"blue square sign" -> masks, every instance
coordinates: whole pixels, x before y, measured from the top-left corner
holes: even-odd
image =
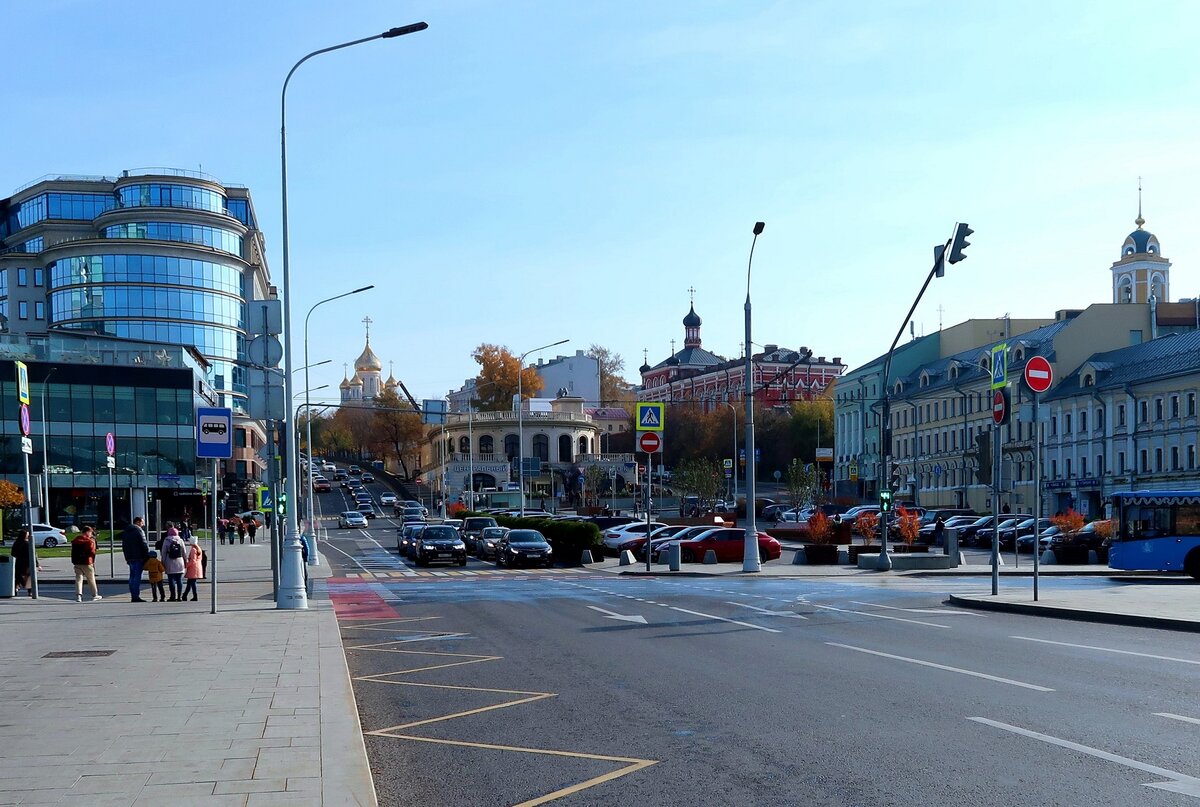
[[[196,457],[201,458],[229,459],[232,455],[233,433],[231,408],[221,408],[199,407],[196,411]]]

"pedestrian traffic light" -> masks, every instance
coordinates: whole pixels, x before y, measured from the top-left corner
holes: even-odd
[[[897,465],[892,468],[889,488],[893,495],[899,492],[903,486],[902,477],[902,469]]]
[[[892,491],[885,489],[880,491],[879,498],[881,512],[886,513],[891,511],[892,507]]]
[[[959,262],[967,257],[962,251],[971,244],[966,239],[972,235],[974,231],[970,229],[969,225],[965,223],[957,223],[955,229],[950,248],[950,253],[947,259],[949,263],[953,264]]]

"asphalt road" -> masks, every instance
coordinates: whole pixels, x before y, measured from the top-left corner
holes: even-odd
[[[396,557],[394,525],[380,518],[366,531],[331,531],[326,553],[338,574],[327,586],[337,606],[380,804],[478,805],[559,803],[581,805],[1200,805],[1200,763],[1194,752],[1200,733],[1200,636],[958,609],[942,604],[950,591],[987,589],[988,581],[873,578],[869,581],[720,578],[631,578],[581,570],[496,570],[489,564],[415,570]],[[1045,587],[1110,585],[1103,580],[1042,580]],[[325,508],[340,507],[337,491],[322,498]]]

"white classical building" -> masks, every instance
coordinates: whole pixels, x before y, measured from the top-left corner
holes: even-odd
[[[632,454],[598,454],[600,429],[592,416],[585,411],[583,397],[564,396],[551,400],[524,401],[523,411],[461,412],[450,412],[444,425],[431,428],[423,448],[422,466],[427,483],[436,491],[444,491],[448,501],[457,501],[472,485],[476,491],[503,490],[518,482],[518,459],[523,456],[537,461],[536,468],[528,468],[523,476],[527,495],[533,501],[543,498],[571,502],[582,489],[582,476],[588,466],[597,465],[620,480],[632,473],[626,468],[634,463]]]

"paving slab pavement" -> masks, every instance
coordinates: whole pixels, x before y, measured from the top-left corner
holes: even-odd
[[[210,613],[209,584],[202,581],[199,602],[132,603],[126,584],[101,582],[103,601],[75,603],[73,586],[51,581],[68,578],[69,559],[45,559],[40,598],[0,599],[0,691],[5,691],[5,741],[0,763],[0,804],[159,805],[359,805],[373,807],[377,804],[336,618],[319,579],[308,611],[276,611],[272,597],[269,548],[248,546],[218,547],[221,571],[216,615]],[[314,578],[328,575],[328,564],[309,568]],[[82,652],[83,656],[47,659],[47,653]]]
[[[1004,611],[1085,621],[1200,632],[1200,582],[1181,577],[1125,578],[1123,573],[1114,573],[1120,584],[1101,588],[1040,590],[1038,602],[1033,602],[1031,591],[1005,590],[994,596],[989,593],[950,595],[950,603],[964,607]]]

